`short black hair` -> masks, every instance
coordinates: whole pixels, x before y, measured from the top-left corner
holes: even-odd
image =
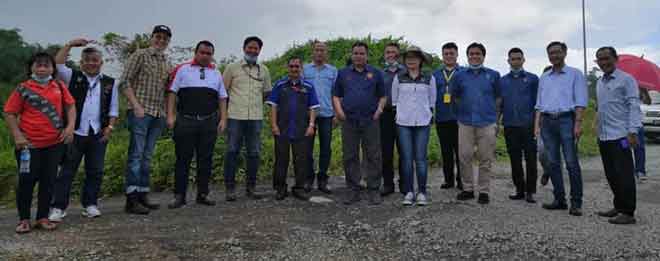
[[[400,45],[396,42],[388,42],[385,46],[385,48],[390,47],[394,47],[398,50],[400,50]]]
[[[610,46],[602,46],[604,47],[600,47],[596,52],[596,55],[600,52],[605,50],[609,50],[611,54],[612,54],[615,59],[618,59],[618,55],[616,49],[614,47]]]
[[[213,53],[215,49],[213,44],[209,41],[207,40],[203,40],[199,42],[198,42],[195,47],[194,51],[196,54],[200,46],[204,45],[205,46],[211,47],[213,51]]]
[[[27,73],[27,78],[30,79],[32,75],[32,65],[36,63],[40,63],[45,62],[50,63],[53,69],[52,77],[55,78],[57,77],[57,70],[56,63],[54,57],[50,54],[46,52],[37,52],[29,59],[26,65],[27,69],[26,71]]]
[[[244,48],[251,42],[253,41],[257,43],[260,49],[262,48],[263,44],[263,42],[259,37],[255,36],[249,36],[244,40],[243,47]]]
[[[302,56],[299,56],[295,55],[290,57],[287,59],[287,65],[291,63],[294,60],[299,60],[301,64],[302,64],[304,60]]]
[[[517,47],[513,47],[515,48],[511,48],[508,52],[508,56],[509,56],[513,53],[519,53],[524,56],[524,54],[523,50]]]
[[[473,48],[477,48],[481,50],[483,55],[486,56],[486,49],[484,45],[480,43],[474,42],[468,46],[466,50],[466,54],[469,55],[469,50]]]
[[[364,47],[367,53],[368,53],[368,47],[367,43],[360,41],[355,42],[352,46],[351,49],[352,50],[357,47]]]
[[[445,43],[442,47],[442,50],[449,49],[453,49],[457,51],[458,51],[458,46],[453,42],[447,42],[449,43]]]
[[[100,54],[98,55],[102,56],[102,52],[98,49],[93,47],[87,47],[83,49],[81,53],[81,59],[83,55],[84,56],[92,54]]]
[[[565,43],[558,41],[554,41],[552,42],[551,42],[547,45],[546,50],[547,52],[551,47],[555,46],[559,46],[562,50],[562,51],[566,52],[567,50],[567,45]]]

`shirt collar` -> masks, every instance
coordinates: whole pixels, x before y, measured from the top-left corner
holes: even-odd
[[[358,71],[352,63],[349,67],[352,71],[360,73],[362,73]],[[364,66],[364,71],[362,72],[370,72],[370,69],[368,64]]]
[[[241,58],[240,60],[240,64],[241,66],[245,66],[249,65],[245,59]],[[258,62],[254,64],[255,66],[260,67],[261,65],[259,61],[256,61]]]
[[[602,80],[604,81],[608,81],[617,78],[619,73],[620,73],[619,69],[615,68],[615,70],[610,74],[609,75],[605,74],[603,75]]]
[[[190,63],[192,65],[190,66],[195,66],[202,67],[197,61],[193,59]],[[207,64],[209,65],[204,66],[205,68],[214,69],[215,69],[215,65],[211,63]]]
[[[567,72],[566,69],[566,65],[563,65],[560,69],[558,73],[561,74],[563,74]],[[554,69],[554,67],[549,70],[549,74],[553,74],[556,73]]]

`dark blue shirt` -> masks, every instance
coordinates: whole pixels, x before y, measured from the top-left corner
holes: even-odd
[[[500,74],[492,69],[483,67],[478,69],[467,68],[456,73],[455,78],[450,84],[450,91],[456,104],[456,118],[462,124],[475,127],[482,127],[496,123],[497,114],[496,107],[496,98],[500,96],[499,84]]]
[[[299,119],[299,115],[307,115],[298,113],[298,110],[310,110],[317,109],[320,107],[315,90],[311,82],[300,80],[293,82],[286,76],[275,84],[269,97],[266,103],[272,106],[288,106],[287,111],[288,123],[286,135],[292,140],[297,138],[296,135],[298,124],[296,122],[305,119]],[[289,104],[279,104],[281,99],[281,95],[288,92],[282,90],[286,88],[290,88],[294,90],[298,93],[305,93],[307,97],[307,104],[298,104],[299,99],[291,98],[287,99]]]
[[[383,75],[381,71],[367,64],[363,72],[358,72],[351,64],[339,71],[335,85],[333,89],[333,95],[342,99],[341,105],[348,121],[352,121],[363,122],[372,120],[373,114],[377,111],[379,99],[385,96]]]
[[[386,106],[391,108],[392,104],[392,85],[394,78],[399,72],[407,70],[406,69],[406,67],[400,64],[399,64],[394,72],[391,71],[386,68],[383,69],[384,88],[385,94],[388,97],[387,100]]]
[[[459,66],[450,71],[447,71],[444,67],[437,70],[433,73],[433,75],[436,81],[437,92],[436,105],[436,110],[435,121],[439,122],[456,121],[454,97],[452,97],[450,103],[444,103],[444,96],[447,92],[450,84],[453,80],[459,71],[464,69]],[[444,78],[446,73],[448,79]],[[449,84],[446,82],[449,80]]]
[[[500,85],[502,100],[502,122],[505,127],[527,127],[532,126],[534,118],[539,79],[536,75],[525,71],[519,72],[511,72],[507,74],[500,79]]]

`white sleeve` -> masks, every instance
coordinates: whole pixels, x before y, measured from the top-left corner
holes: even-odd
[[[57,75],[59,79],[63,81],[68,85],[70,82],[72,75],[72,70],[64,64],[58,64],[56,65],[57,71]]]
[[[227,98],[228,98],[228,94],[224,85],[224,80],[222,74],[219,74],[219,83],[217,89],[218,87],[218,91],[219,97],[220,99]]]

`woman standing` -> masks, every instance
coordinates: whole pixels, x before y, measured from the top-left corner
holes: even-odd
[[[39,181],[38,196],[38,207],[34,229],[54,230],[57,225],[48,220],[49,207],[52,196],[53,181],[57,173],[64,151],[63,143],[68,143],[72,141],[76,114],[74,100],[68,90],[62,82],[54,79],[56,72],[56,65],[53,57],[46,53],[37,53],[29,61],[27,67],[29,80],[23,82],[13,91],[4,107],[4,117],[11,132],[16,146],[16,159],[19,170],[16,194],[16,201],[20,221],[16,228],[16,233],[25,233],[30,232],[30,212],[34,185]]]
[[[427,148],[429,137],[430,125],[436,100],[436,85],[434,77],[430,74],[421,72],[424,64],[429,64],[430,60],[420,48],[415,46],[411,46],[403,53],[404,63],[408,69],[400,73],[394,78],[392,88],[392,104],[397,107],[396,120],[400,148],[401,166],[404,184],[404,195],[403,205],[417,204],[423,206],[428,204],[428,196],[426,191],[427,175]],[[417,174],[418,193],[415,196],[413,172]]]

